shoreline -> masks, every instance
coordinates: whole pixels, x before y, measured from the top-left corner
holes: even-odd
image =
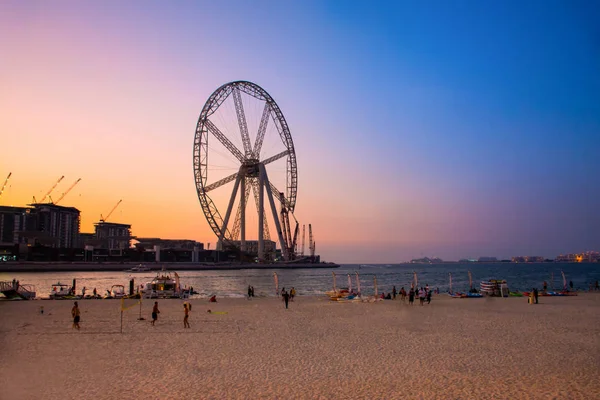
[[[23,263],[5,262],[0,264],[0,273],[6,273],[10,272],[22,273],[31,272],[35,273],[44,272],[90,272],[113,271],[132,272],[127,270],[137,266],[141,264],[150,268],[150,272],[157,272],[163,269],[168,270],[193,271],[226,270],[267,269],[310,269],[339,268],[340,264],[322,262],[318,263],[257,264],[251,263],[221,263],[209,264],[168,262],[160,263],[141,263],[137,262],[129,263],[115,263],[51,262],[31,262]]]

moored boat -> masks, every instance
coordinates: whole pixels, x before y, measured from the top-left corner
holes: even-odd
[[[181,287],[178,274],[173,272],[174,277],[171,277],[169,272],[163,270],[156,275],[156,276],[153,280],[144,284],[142,291],[144,298],[176,298],[187,297],[189,293],[182,290]]]

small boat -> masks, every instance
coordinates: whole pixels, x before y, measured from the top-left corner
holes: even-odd
[[[144,284],[142,291],[144,298],[180,298],[189,296],[189,292],[182,291],[178,274],[174,272],[174,278],[167,272],[163,269],[153,280]]]
[[[125,289],[124,285],[112,285],[111,289],[107,298],[119,299],[125,297],[126,295]]]
[[[139,264],[139,265],[126,270],[124,271],[129,272],[139,273],[142,272],[147,272],[151,271],[150,267],[146,266],[142,264]]]
[[[49,296],[50,299],[72,299],[76,297],[74,294],[72,287],[67,284],[63,284],[59,282],[55,284],[52,284],[52,288],[51,292]]]

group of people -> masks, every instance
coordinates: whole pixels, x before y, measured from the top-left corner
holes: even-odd
[[[405,302],[408,296],[408,304],[413,305],[415,298],[419,298],[420,305],[424,305],[424,302],[427,301],[427,305],[431,303],[431,297],[434,292],[439,294],[439,289],[431,290],[428,285],[427,285],[418,289],[414,288],[414,285],[412,285],[408,293],[403,286],[400,290],[401,291],[397,291],[395,286],[393,286],[392,292],[387,294],[383,293],[381,295],[381,299],[390,299],[395,300],[399,294],[401,301]]]
[[[189,323],[189,312],[191,311],[192,307],[191,303],[186,302],[185,301],[183,305],[184,309],[184,320],[183,318],[184,330],[185,328],[189,328],[191,327]],[[157,301],[155,301],[152,312],[152,318],[151,325],[154,326],[158,318],[158,315],[160,312]]]

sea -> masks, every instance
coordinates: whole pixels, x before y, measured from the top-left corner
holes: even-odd
[[[574,290],[586,291],[600,279],[600,263],[446,263],[442,264],[345,264],[337,268],[293,269],[267,269],[184,271],[177,271],[182,286],[191,287],[198,293],[196,297],[203,298],[215,295],[219,297],[245,297],[249,284],[254,287],[256,297],[276,296],[275,277],[276,273],[279,289],[294,287],[298,295],[321,295],[332,289],[335,278],[337,288],[347,288],[350,282],[353,290],[357,290],[357,273],[361,291],[365,295],[373,294],[376,280],[378,292],[391,292],[394,285],[398,291],[402,286],[408,290],[416,272],[419,286],[437,288],[442,292],[448,292],[451,273],[453,291],[467,291],[469,287],[469,270],[472,277],[473,286],[479,288],[479,282],[494,279],[506,280],[511,291],[523,291],[535,288],[542,289],[544,280],[549,290],[563,290],[563,271],[568,286],[572,280]],[[91,294],[94,287],[101,296],[114,285],[124,285],[128,291],[131,278],[136,288],[156,277],[156,271],[138,273],[108,271],[104,272],[54,272],[32,273],[0,273],[0,281],[18,280],[22,284],[31,284],[35,286],[38,299],[48,297],[54,283],[70,284],[76,278],[76,293],[80,295],[82,287],[86,287],[86,294]]]

